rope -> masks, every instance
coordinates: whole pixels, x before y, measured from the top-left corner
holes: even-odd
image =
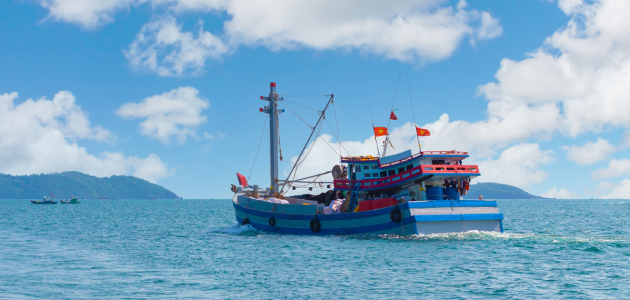
[[[320,125],[316,130],[318,131],[315,133],[316,137],[314,141],[312,142],[303,159],[295,164],[296,169],[294,175],[293,173],[293,178],[294,180],[297,173],[297,169],[306,159],[310,154],[314,148],[314,147],[316,143],[318,139],[319,141],[319,135],[322,126]]]
[[[368,100],[369,109],[372,122],[373,128],[374,131],[374,123],[372,114],[371,109],[371,105],[369,101]],[[376,138],[376,134],[375,133],[375,137],[374,137],[376,145],[378,155],[380,158],[380,152],[378,142]]]
[[[414,112],[412,99],[410,91],[410,87],[409,84],[407,70],[406,72],[406,77],[408,86],[409,96],[411,106],[412,114],[414,122],[414,127],[416,127],[415,115]],[[419,152],[422,153],[418,135],[416,133],[417,140],[419,147]],[[415,128],[414,129],[415,131]]]
[[[316,130],[318,131],[315,133],[316,137],[314,141],[311,144],[309,148],[305,154],[304,158],[300,161],[296,161],[295,168],[296,169],[294,173],[293,174],[293,178],[294,180],[297,173],[297,169],[306,159],[310,154],[314,148],[314,146],[319,138],[319,134],[321,131],[322,125],[321,127],[321,123]]]
[[[316,131],[317,130],[321,131],[322,126],[321,125],[321,119],[325,117],[325,113],[333,99],[334,95],[331,94],[330,99],[327,103],[324,109],[321,113],[316,123],[315,127],[311,133],[305,145],[300,154],[296,160],[296,164],[293,167],[289,173],[288,177],[287,175],[287,181],[288,181],[292,174],[294,179],[296,175],[294,172],[297,168],[299,164],[300,164],[304,161],[303,159],[300,163],[300,159],[303,155],[307,147],[309,142]],[[313,147],[317,140],[315,140],[311,145],[309,152],[312,151]],[[285,183],[282,187],[280,191],[284,191]],[[319,132],[318,131],[317,136],[319,136]]]
[[[286,97],[328,97],[332,95],[281,95],[279,96]]]
[[[396,87],[395,92],[394,98],[393,98],[391,111],[393,111],[394,103],[395,103],[395,99],[397,94],[397,90],[399,83],[400,75],[401,75],[399,72],[399,76],[398,78]],[[390,121],[391,123],[391,118],[388,118],[388,126],[387,126],[389,130]]]
[[[340,154],[341,153],[341,149],[342,145],[341,141],[339,137],[340,136],[339,131],[338,122],[336,112],[336,106],[333,99],[333,107],[335,119],[337,130],[337,136],[336,136],[338,140],[340,149],[339,150]],[[348,156],[350,156],[349,152],[344,148],[348,154]],[[331,129],[332,131],[332,128]],[[340,161],[341,163],[341,160]]]
[[[331,130],[331,131],[333,134],[337,139],[340,145],[339,154],[340,158],[341,156],[341,147],[342,147],[340,139],[335,135],[334,131],[331,126],[327,120],[325,120]],[[346,147],[343,147],[346,152],[348,155],[349,156],[350,156],[349,152],[344,148]]]
[[[292,101],[287,100],[283,100],[289,102],[290,102],[296,105],[301,106],[308,109],[315,111],[320,112],[319,110],[308,107]]]
[[[254,162],[250,171],[250,173],[247,179],[248,183],[249,181],[254,168],[257,157],[260,147],[265,130],[266,126],[266,123],[268,115],[266,115],[264,123],[263,131],[262,132],[258,147],[254,161]]]
[[[310,125],[302,118],[287,104],[289,103],[283,103],[282,101],[282,104],[286,106],[289,110],[291,112],[295,115],[310,128],[313,129],[314,127]]]
[[[279,124],[279,118],[276,118],[276,124],[278,131],[278,138],[279,156],[279,160],[282,161],[283,161],[283,159],[281,147],[281,142]]]
[[[341,157],[342,156],[338,153],[337,152],[333,147],[322,138],[322,142],[323,140],[325,144],[326,143],[335,153]],[[322,137],[318,137],[318,139],[320,138]]]

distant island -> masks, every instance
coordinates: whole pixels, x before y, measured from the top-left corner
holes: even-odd
[[[114,176],[101,178],[74,171],[69,172],[18,176],[0,174],[0,199],[38,199],[52,194],[57,198],[69,198],[73,195],[80,198],[97,199],[181,199],[178,195],[161,186],[133,176]]]
[[[479,183],[470,185],[470,189],[467,194],[462,197],[465,199],[478,199],[479,195],[483,195],[484,199],[546,199],[543,197],[537,196],[530,194],[519,188],[510,185],[495,183],[491,183],[487,182],[485,183]]]

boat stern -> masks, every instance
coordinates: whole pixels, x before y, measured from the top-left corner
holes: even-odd
[[[456,232],[481,231],[490,232],[503,232],[503,214],[499,213],[496,201],[464,200],[447,200],[445,201],[413,201],[408,203],[409,207],[410,213],[414,220],[415,234],[422,234],[449,233]]]

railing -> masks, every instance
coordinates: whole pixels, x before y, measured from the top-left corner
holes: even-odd
[[[480,173],[477,165],[422,165],[394,175],[375,179],[356,180],[355,183],[360,185],[360,189],[371,189],[385,187],[409,180],[409,179],[423,175],[433,174],[438,175],[448,175],[452,174],[456,175],[460,174],[471,175],[479,175]],[[334,187],[338,189],[349,189],[350,181],[349,179],[334,179]]]
[[[468,155],[468,152],[454,151],[454,150],[452,151],[426,151],[422,152],[424,156],[425,155],[464,155]]]
[[[378,157],[362,157],[364,156],[358,157],[342,157],[341,162],[359,162],[378,161],[379,167],[380,168],[390,167],[391,166],[406,162],[425,155],[448,155],[463,156],[467,156],[469,152],[455,151],[424,151],[399,160],[384,164],[380,164],[380,161]]]
[[[380,159],[377,157],[366,157],[360,156],[362,157],[342,157],[341,161],[344,162],[356,162],[373,161],[377,161]]]
[[[437,174],[464,173],[468,174],[472,173],[475,174],[479,174],[478,166],[474,165],[421,165],[422,173],[425,174]]]

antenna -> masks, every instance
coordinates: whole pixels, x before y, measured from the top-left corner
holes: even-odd
[[[394,98],[393,98],[391,111],[393,111],[395,100],[397,93],[397,89],[399,85],[399,82],[401,74],[399,71],[399,74],[395,91]],[[387,148],[387,146],[389,142],[389,134],[388,134],[384,143],[384,149],[383,156],[385,156]],[[389,133],[389,128],[391,120],[391,118],[388,118],[388,125],[387,127]]]
[[[416,127],[415,114],[413,108],[413,104],[411,95],[410,90],[407,71],[406,72],[406,76],[408,88],[409,93],[409,97],[411,106],[412,114],[414,122],[414,127]],[[418,135],[416,134],[418,144],[419,148],[419,153],[422,153]],[[414,129],[415,131],[415,128]]]
[[[373,128],[374,131],[374,124],[373,117],[372,115],[370,102],[368,101],[369,108],[372,122]],[[377,151],[380,158],[380,151],[378,145],[377,138],[376,140],[376,135],[375,133],[375,137],[374,137],[376,145]]]

